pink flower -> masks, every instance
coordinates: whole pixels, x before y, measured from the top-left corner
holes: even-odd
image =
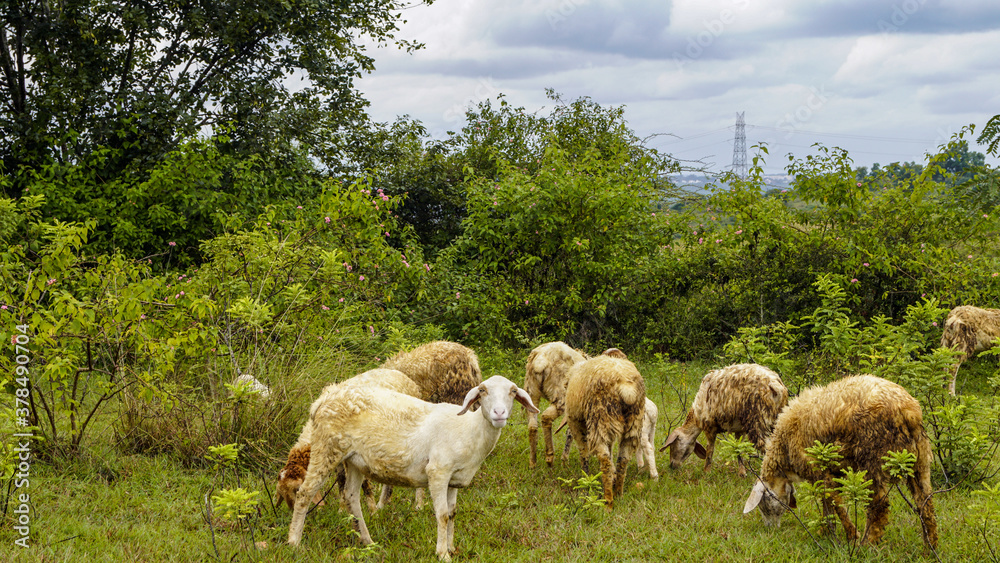
[[[991,277],[997,277],[1000,273],[995,272],[993,273],[992,273]]]
[[[703,238],[699,238],[698,241],[699,244],[703,244]]]
[[[347,271],[351,271],[352,270],[352,266],[348,264],[347,266],[346,264],[346,267]]]
[[[388,232],[383,233],[386,235],[384,236],[388,236],[386,237],[390,236],[390,233]]]
[[[743,230],[741,229],[735,232],[736,235],[742,234]]]
[[[323,311],[328,310],[329,310],[329,307],[325,305],[322,305],[321,307]]]
[[[331,221],[330,217],[326,216],[324,219],[325,223],[329,224]]]
[[[6,305],[0,305],[0,310],[7,310],[8,308],[8,306]],[[144,315],[143,316],[144,318]]]
[[[529,304],[529,301],[527,300],[525,300],[524,304],[527,305]]]
[[[426,270],[427,271],[429,272],[431,268],[431,266],[430,265],[425,263],[424,265]]]
[[[48,279],[46,283],[51,286],[52,285],[55,283],[56,283],[56,279]]]
[[[299,209],[303,209],[303,206],[300,205],[295,208]]]
[[[936,322],[932,322],[932,326],[937,327],[938,325],[939,324],[935,321]]]
[[[496,202],[495,200],[493,203],[494,206],[497,206],[498,204],[497,200]]]
[[[716,238],[715,243],[717,243],[717,244],[722,242],[722,240],[721,239],[717,239]]]
[[[857,187],[861,187],[862,185],[861,181],[860,183],[859,181],[857,184]]]
[[[364,281],[365,277],[362,275],[359,276],[359,281]]]
[[[145,314],[141,314],[140,316],[140,320],[145,319],[146,319],[146,315]],[[5,308],[6,308],[6,306],[2,307]]]
[[[854,279],[851,279],[851,283],[858,283],[858,280],[856,278],[852,278]]]
[[[344,298],[342,296],[339,300],[339,302],[344,302]]]
[[[176,246],[176,242],[172,241],[168,242],[168,245],[172,247],[175,246]]]
[[[179,294],[180,296],[184,296],[185,294],[184,290],[183,292],[182,290]]]
[[[461,292],[456,292],[455,297],[457,299],[459,299],[461,294],[459,293]]]
[[[967,258],[972,259],[973,257],[973,255],[971,254],[967,256],[969,257]]]
[[[864,265],[862,266],[868,267],[869,265],[870,264],[866,262],[862,264]]]
[[[375,331],[374,327],[371,324],[369,327],[370,332],[374,335]]]

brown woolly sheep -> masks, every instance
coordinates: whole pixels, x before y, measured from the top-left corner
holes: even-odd
[[[645,386],[643,378],[633,363],[627,360],[602,355],[575,365],[569,370],[565,401],[566,407],[566,418],[572,435],[578,446],[585,472],[587,470],[589,455],[596,455],[600,463],[606,508],[611,510],[615,496],[623,493],[628,462],[639,444],[644,421],[645,399]],[[617,468],[612,463],[611,456],[615,441],[619,441],[617,463]]]
[[[532,350],[527,359],[524,387],[535,405],[540,405],[541,398],[547,399],[551,405],[540,415],[545,444],[545,462],[551,467],[554,460],[554,450],[552,432],[553,421],[564,413],[566,375],[572,366],[585,360],[587,356],[564,343],[559,341],[543,344]],[[535,468],[537,460],[538,415],[528,411],[528,433],[530,448],[529,467]],[[564,449],[563,460],[567,460],[571,435],[567,435],[566,447]]]
[[[293,509],[296,495],[306,475],[310,460],[313,423],[311,414],[296,442],[290,450],[286,464],[279,474],[277,486],[277,495],[280,500],[284,500],[289,509]],[[418,398],[421,390],[407,375],[397,370],[376,368],[358,375],[339,383],[326,386],[311,407],[311,413],[333,393],[339,388],[378,387],[395,391]],[[381,508],[391,492],[391,488],[384,488],[382,497],[379,501],[377,507]],[[337,471],[337,483],[343,491],[343,473],[342,468]],[[365,486],[366,497],[370,497],[370,492],[366,481]],[[312,500],[318,503],[322,497],[318,496]],[[418,506],[422,500],[422,496],[418,494]]]
[[[709,372],[704,377],[683,425],[673,430],[659,451],[670,448],[671,467],[677,469],[693,452],[705,461],[704,471],[711,470],[716,435],[723,432],[732,432],[737,435],[746,435],[749,441],[763,454],[765,442],[772,429],[779,414],[788,402],[788,392],[779,375],[764,366],[756,364],[735,364]],[[746,471],[742,458],[738,462],[738,476],[745,477]],[[696,441],[701,432],[705,433],[707,447],[703,447]]]
[[[941,340],[941,346],[954,349],[962,352],[952,371],[949,386],[949,393],[954,396],[956,392],[956,384],[957,374],[960,366],[967,358],[990,348],[994,340],[1000,337],[1000,309],[987,309],[970,306],[960,306],[951,310],[946,319]]]
[[[930,476],[932,457],[931,446],[923,426],[921,406],[902,386],[871,375],[858,375],[837,380],[824,387],[809,388],[793,399],[779,417],[773,433],[768,441],[760,476],[743,508],[746,514],[759,505],[766,524],[775,525],[787,507],[796,508],[793,481],[825,481],[828,487],[836,487],[833,478],[841,476],[846,468],[867,472],[867,478],[871,479],[873,496],[867,510],[867,529],[861,543],[876,543],[882,536],[888,519],[891,476],[882,468],[883,458],[888,452],[907,450],[916,455],[913,476],[906,480],[921,519],[923,539],[928,547],[935,548],[938,542],[937,524],[933,506]],[[843,458],[837,468],[822,472],[810,462],[811,458],[804,450],[817,442],[840,445]],[[848,540],[855,540],[859,534],[837,494],[824,500],[824,514],[830,514],[835,510],[845,530]]]
[[[444,403],[461,404],[467,391],[482,382],[481,372],[476,354],[470,349],[460,344],[446,341],[435,341],[421,345],[409,352],[401,352],[384,362],[380,367],[399,370],[409,376],[421,389],[420,399],[433,403]]]

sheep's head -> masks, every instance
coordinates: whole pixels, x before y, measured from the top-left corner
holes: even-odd
[[[783,513],[789,508],[797,508],[793,485],[786,477],[776,477],[772,483],[766,483],[762,480],[758,480],[753,488],[749,497],[745,504],[743,512],[747,513],[758,507],[764,519],[765,525],[774,526],[778,524]]]
[[[277,485],[277,496],[285,502],[291,511],[294,507],[296,495],[304,480],[309,464],[311,446],[307,445],[305,447],[297,449],[293,449],[289,454],[288,462],[279,474],[279,479]]]
[[[694,452],[701,460],[706,458],[707,452],[703,446],[696,441],[701,432],[695,421],[693,411],[689,410],[686,420],[682,426],[676,428],[670,433],[659,451],[670,448],[670,461],[672,469],[678,469],[683,462]]]
[[[461,415],[471,409],[475,404],[479,404],[483,416],[496,428],[503,428],[511,414],[513,401],[517,399],[529,412],[536,413],[540,412],[533,403],[528,393],[509,380],[501,376],[493,376],[468,392],[463,402],[463,408],[457,415]]]

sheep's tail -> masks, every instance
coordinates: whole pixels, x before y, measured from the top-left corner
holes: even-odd
[[[933,504],[933,494],[930,476],[931,472],[932,456],[931,446],[922,425],[915,440],[917,461],[914,467],[913,475],[907,481],[921,522],[922,536],[926,545],[936,549],[938,542],[937,522]]]
[[[634,381],[629,381],[627,382],[623,382],[618,388],[619,395],[624,403],[628,405],[635,405],[644,400],[645,397],[644,386]]]

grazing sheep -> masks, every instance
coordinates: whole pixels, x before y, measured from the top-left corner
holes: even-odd
[[[310,461],[313,426],[311,415],[289,453],[285,467],[280,471],[277,487],[277,496],[286,503],[289,509],[293,509],[297,491],[305,478]],[[329,395],[340,389],[347,387],[379,387],[419,398],[420,388],[405,374],[397,370],[376,368],[355,376],[340,383],[326,386],[311,407],[311,412],[326,400]],[[391,493],[391,488],[384,488],[376,508],[382,508]],[[343,473],[338,470],[337,481],[343,491]],[[418,488],[417,507],[422,506],[422,494]],[[321,497],[317,496],[314,501],[318,503]],[[370,493],[365,482],[366,494]]]
[[[481,372],[476,354],[470,349],[460,344],[446,341],[434,341],[420,346],[409,352],[401,352],[382,364],[382,368],[395,369],[407,374],[419,387],[421,391],[420,398],[428,402],[462,404],[466,391],[482,382]]]
[[[711,470],[716,435],[723,432],[732,432],[737,435],[746,435],[749,441],[763,454],[765,441],[772,429],[779,414],[788,402],[788,392],[779,375],[764,366],[753,364],[736,364],[709,372],[704,377],[683,425],[673,430],[668,436],[660,451],[670,447],[671,468],[677,469],[693,452],[705,461],[704,470]],[[738,462],[738,476],[745,477],[746,471],[742,458]],[[703,447],[696,441],[701,432],[705,432],[707,447]]]
[[[566,407],[566,419],[573,437],[578,444],[585,472],[589,456],[596,455],[600,463],[606,508],[611,511],[615,495],[622,495],[628,462],[639,444],[643,426],[645,403],[645,386],[643,378],[631,361],[602,355],[575,365],[569,370],[565,401]],[[615,440],[619,441],[617,468],[612,464],[611,455]]]
[[[534,404],[538,405],[543,397],[551,404],[541,415],[542,426],[545,443],[545,454],[546,462],[551,468],[554,460],[554,450],[552,432],[552,425],[555,419],[562,415],[564,410],[566,375],[570,367],[587,359],[585,355],[562,342],[550,342],[536,347],[528,356],[524,386]],[[528,432],[530,448],[529,467],[534,468],[536,464],[538,417],[529,411],[528,418]],[[563,460],[567,460],[571,435],[567,435],[566,447],[564,449]]]
[[[921,521],[924,541],[931,549],[937,546],[938,538],[930,478],[932,458],[931,446],[923,426],[921,406],[902,386],[871,375],[860,375],[837,380],[824,387],[809,388],[793,399],[779,417],[767,445],[760,476],[745,504],[744,514],[759,506],[768,526],[777,524],[786,507],[796,508],[793,481],[825,481],[828,487],[834,487],[833,478],[841,476],[846,468],[867,472],[867,478],[871,479],[873,496],[867,511],[867,528],[862,543],[876,543],[882,536],[888,519],[891,476],[882,468],[883,458],[888,452],[907,450],[916,455],[913,476],[906,479]],[[812,464],[805,449],[817,442],[840,445],[843,458],[836,467],[824,472]],[[823,500],[825,515],[836,510],[848,538],[851,542],[859,536],[838,495]]]
[[[320,488],[332,469],[343,463],[346,467],[345,495],[362,543],[366,545],[373,543],[360,508],[359,488],[364,477],[386,484],[429,488],[438,524],[436,555],[447,562],[454,551],[454,521],[458,488],[468,487],[488,454],[493,450],[508,419],[515,399],[527,409],[537,411],[527,393],[505,378],[494,376],[468,391],[461,406],[431,403],[385,389],[339,387],[313,406],[311,417],[313,424],[312,461],[296,500],[288,538],[289,545],[299,544],[311,498]],[[480,413],[462,417],[475,403],[480,403]]]
[[[650,479],[658,480],[658,473],[656,465],[654,448],[655,440],[656,427],[658,416],[658,409],[654,402],[647,397],[645,400],[645,412],[642,432],[640,436],[640,444],[636,451],[636,455],[637,467],[643,468],[648,459]]]
[[[959,367],[967,358],[990,348],[994,340],[1000,337],[1000,309],[985,309],[972,306],[960,306],[951,310],[946,319],[941,340],[941,346],[958,350],[961,354],[953,369],[949,385],[949,392],[953,397],[956,393],[956,380]]]
[[[240,374],[233,382],[233,386],[238,386],[245,385],[248,391],[257,393],[262,399],[268,399],[271,393],[270,387],[258,380],[250,374]]]

